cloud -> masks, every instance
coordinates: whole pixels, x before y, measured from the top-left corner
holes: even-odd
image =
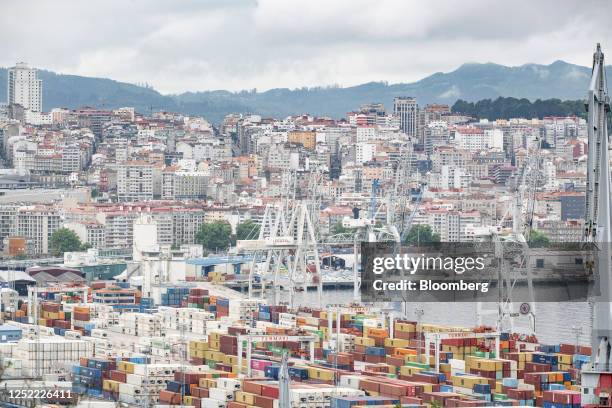
[[[447,98],[445,99],[458,98],[461,94],[461,93],[459,89],[456,85],[453,85],[446,91],[439,95],[439,98]]]
[[[612,37],[612,28],[606,20],[612,10],[611,2],[570,0],[561,7],[554,0],[500,2],[492,3],[487,0],[413,2],[384,0],[258,0],[184,0],[180,1],[150,0],[100,1],[58,0],[51,2],[22,0],[0,4],[0,66],[10,66],[19,61],[26,61],[35,66],[60,72],[105,77],[130,82],[147,82],[164,93],[217,89],[262,89],[340,84],[346,86],[372,81],[411,82],[435,72],[452,70],[467,61],[494,62],[509,65],[528,63],[548,63],[560,59],[589,66],[594,44]]]

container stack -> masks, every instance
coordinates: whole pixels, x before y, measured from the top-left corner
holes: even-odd
[[[118,329],[121,329],[122,333],[135,336],[144,336],[151,337],[160,335],[162,331],[161,316],[144,313],[125,313],[120,316]]]
[[[23,339],[19,341],[13,352],[14,357],[22,360],[23,364],[23,371],[25,376],[32,376],[54,372],[61,369],[67,364],[77,361],[81,358],[91,355],[92,350],[91,346],[88,342],[81,340],[71,340],[56,336],[39,339]]]
[[[90,315],[90,310],[89,306],[74,306],[72,312],[72,326],[75,330],[79,330],[86,331],[91,330],[92,326],[90,323],[91,316]]]
[[[52,327],[56,335],[63,336],[66,330],[71,330],[71,313],[63,311],[62,305],[58,303],[46,302],[41,303],[38,324],[47,327]]]
[[[581,407],[581,393],[576,391],[564,390],[559,390],[557,391],[545,391],[542,398],[543,404],[541,405],[545,408],[577,408]]]
[[[163,306],[180,306],[184,298],[189,295],[190,288],[186,287],[169,287],[165,289],[165,293],[162,293],[161,297],[161,301]]]
[[[210,304],[209,291],[205,289],[199,288],[192,288],[189,290],[187,302],[187,307],[191,308],[202,309],[206,307],[203,305]]]
[[[260,305],[264,304],[266,300],[260,299],[230,299],[228,306],[228,317],[238,320],[255,320],[259,310]]]

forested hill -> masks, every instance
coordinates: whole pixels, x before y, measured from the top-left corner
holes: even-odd
[[[525,98],[500,97],[495,99],[485,99],[475,102],[469,102],[461,99],[455,102],[452,106],[452,112],[468,115],[476,118],[494,120],[508,118],[542,118],[548,116],[577,116],[586,118],[585,100],[574,100],[546,99],[544,100],[538,99],[533,102]]]
[[[574,112],[579,112],[580,107],[564,108],[564,104],[547,101],[552,98],[563,100],[576,100],[586,97],[591,68],[557,61],[548,65],[527,64],[516,67],[511,67],[489,63],[467,63],[451,72],[434,74],[415,82],[390,84],[383,82],[372,82],[349,87],[323,87],[292,89],[282,88],[268,90],[263,92],[251,91],[232,92],[224,90],[213,90],[172,95],[164,95],[153,89],[108,79],[59,74],[41,69],[39,75],[43,82],[43,109],[47,111],[54,107],[77,108],[84,105],[109,109],[126,106],[131,106],[144,113],[163,110],[203,116],[215,123],[220,123],[228,113],[254,113],[270,117],[284,117],[288,115],[305,113],[336,118],[344,117],[348,111],[355,110],[363,103],[382,102],[388,110],[392,110],[393,98],[397,96],[415,96],[420,106],[430,103],[444,103],[452,105],[459,99],[470,102],[481,101],[472,106],[460,103],[457,109],[489,118],[513,116],[543,116],[537,112],[548,114]],[[0,103],[5,101],[7,70],[0,67]],[[612,68],[607,66],[608,78],[612,77]],[[504,97],[500,103],[498,97]]]

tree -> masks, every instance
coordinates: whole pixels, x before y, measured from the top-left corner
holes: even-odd
[[[62,256],[64,252],[69,252],[78,251],[81,249],[82,245],[81,241],[74,231],[66,228],[61,228],[52,233],[49,242],[49,249],[51,254],[55,256]]]
[[[249,219],[242,223],[237,226],[236,231],[236,240],[257,239],[260,231],[260,225],[252,220]]]
[[[424,244],[428,244],[440,242],[440,235],[432,232],[431,226],[422,224],[420,225],[414,225],[410,230],[405,239],[404,244],[409,245],[414,245],[418,246]]]
[[[204,223],[196,235],[196,242],[200,244],[205,248],[212,251],[223,250],[227,249],[231,243],[231,225],[226,221],[217,221],[210,223]]]
[[[499,97],[495,100],[489,99],[485,99],[474,102],[468,102],[464,100],[457,100],[451,109],[456,113],[460,113],[479,118],[486,118],[490,120],[512,117],[535,118],[541,118],[547,116],[574,116],[585,117],[586,113],[583,100],[570,100],[562,101],[559,99],[549,99],[543,100],[539,99],[532,102],[525,98]]]
[[[330,231],[332,235],[342,234],[351,232],[351,230],[350,229],[343,226],[342,223],[343,222],[337,222],[331,227]]]
[[[550,244],[550,239],[544,234],[536,230],[532,230],[530,234],[529,241],[528,243],[530,248],[537,248],[548,247]]]

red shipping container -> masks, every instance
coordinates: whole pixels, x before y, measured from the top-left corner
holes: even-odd
[[[279,390],[278,386],[274,385],[263,385],[262,383],[261,390],[261,395],[269,398],[278,399],[279,397]]]
[[[262,384],[258,382],[254,381],[245,381],[247,380],[243,381],[243,391],[249,393],[259,395],[261,395]]]
[[[110,379],[116,381],[118,381],[124,383],[126,382],[127,373],[120,371],[116,370],[112,370],[111,372],[110,370]]]
[[[265,408],[274,408],[274,405],[275,399],[258,395],[257,394],[254,398],[254,405],[258,407]]]
[[[408,391],[406,387],[399,385],[393,384],[381,383],[379,390],[381,396],[390,396],[395,397],[406,396]]]
[[[205,373],[188,372],[180,371],[176,371],[174,374],[174,381],[183,382],[183,383],[192,384],[198,384],[200,378],[205,378],[207,374]]]
[[[361,379],[359,383],[360,390],[361,389],[367,391],[372,391],[378,393],[380,389],[380,383],[375,380],[369,380]]]
[[[206,388],[205,388],[194,386],[191,390],[192,395],[201,398],[208,398],[209,396],[209,390]]]
[[[164,402],[170,405],[179,405],[181,402],[181,394],[172,392],[167,390],[161,390],[160,393],[159,398],[160,396],[160,402]]]
[[[420,405],[422,404],[422,400],[421,398],[405,396],[401,396],[400,399],[401,404],[405,404],[414,405],[412,404]]]
[[[73,318],[74,320],[85,321],[89,321],[90,319],[90,315],[89,313],[79,312],[73,312]]]

